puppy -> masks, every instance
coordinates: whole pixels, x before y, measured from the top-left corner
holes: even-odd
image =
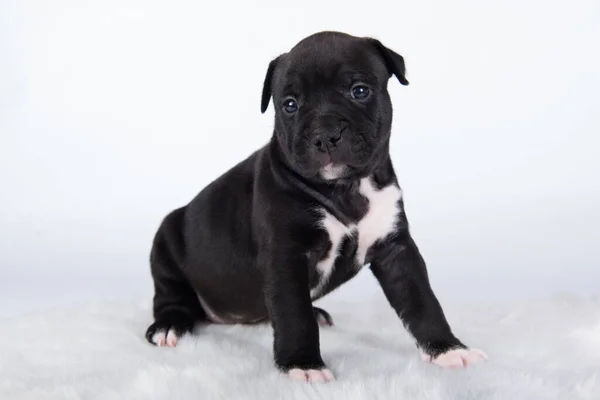
[[[392,115],[392,106],[387,89],[388,80],[393,74],[402,85],[408,85],[403,57],[371,38],[360,38],[337,32],[321,32],[305,38],[291,50],[270,62],[264,81],[261,110],[264,114],[272,97],[275,110],[274,131],[270,142],[207,186],[187,205],[172,212],[164,219],[154,239],[150,262],[155,291],[153,302],[154,323],[147,329],[146,338],[151,344],[175,347],[179,338],[200,321],[227,324],[250,323],[270,319],[274,333],[274,360],[279,369],[295,379],[313,382],[333,380],[333,375],[326,367],[320,353],[318,319],[331,324],[331,317],[323,310],[313,307],[312,303],[355,276],[364,265],[369,265],[389,302],[414,338],[425,360],[447,367],[462,367],[487,358],[482,351],[468,348],[455,337],[429,284],[425,263],[409,232],[401,191],[389,155]]]

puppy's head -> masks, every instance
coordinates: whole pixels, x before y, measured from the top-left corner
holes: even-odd
[[[269,64],[263,88],[261,111],[265,112],[272,96],[275,109],[275,136],[286,160],[297,172],[307,178],[321,180],[332,180],[366,175],[388,149],[392,118],[392,107],[386,84],[393,73],[403,85],[408,85],[403,58],[374,39],[360,38],[337,32],[322,32],[305,38],[289,52],[278,57]]]

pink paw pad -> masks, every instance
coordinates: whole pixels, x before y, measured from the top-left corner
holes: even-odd
[[[477,349],[454,349],[441,354],[432,360],[431,356],[421,353],[423,360],[430,363],[435,364],[444,368],[464,368],[468,366],[488,359],[487,354],[481,350]]]
[[[178,339],[178,337],[173,329],[170,329],[166,337],[166,343],[168,347],[175,347],[177,343]]]
[[[160,347],[175,347],[178,341],[178,337],[173,329],[171,329],[167,332],[164,330],[160,330],[155,333],[152,337],[152,342]]]

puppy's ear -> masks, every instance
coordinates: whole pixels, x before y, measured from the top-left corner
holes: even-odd
[[[273,75],[281,56],[279,56],[270,62],[267,71],[264,81],[262,94],[261,105],[261,113],[265,113],[268,107],[269,102],[272,95],[272,81]]]
[[[369,39],[373,45],[377,50],[383,58],[385,62],[388,69],[392,73],[393,73],[402,85],[408,85],[409,83],[405,76],[406,71],[403,57],[392,50],[383,45],[382,43],[375,39]]]

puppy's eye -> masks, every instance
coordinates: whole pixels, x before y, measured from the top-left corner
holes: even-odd
[[[292,113],[296,112],[298,109],[298,103],[293,99],[286,99],[283,103],[283,107],[286,112],[291,114]]]
[[[370,91],[368,87],[364,85],[357,85],[353,87],[351,91],[353,99],[362,100],[366,99],[369,95]]]

